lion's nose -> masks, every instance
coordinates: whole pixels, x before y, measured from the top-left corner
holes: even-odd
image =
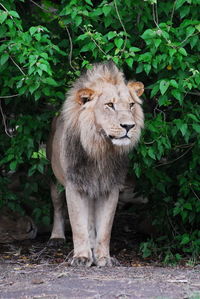
[[[120,124],[121,127],[125,129],[126,129],[127,132],[136,125],[134,124]]]

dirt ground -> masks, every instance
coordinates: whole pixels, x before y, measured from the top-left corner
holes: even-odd
[[[19,298],[22,299],[29,298],[33,299],[92,298],[125,298],[166,299],[172,298],[177,299],[200,299],[200,265],[193,267],[162,267],[156,260],[142,259],[138,254],[138,245],[142,240],[142,236],[133,230],[134,224],[131,220],[127,224],[120,215],[120,219],[114,227],[113,236],[111,242],[111,252],[119,261],[122,266],[111,268],[102,268],[92,267],[88,269],[82,268],[73,268],[69,266],[68,259],[72,250],[72,243],[70,234],[68,234],[66,245],[59,248],[49,248],[47,245],[48,235],[41,235],[36,240],[32,240],[9,244],[0,244],[0,298],[5,299]]]

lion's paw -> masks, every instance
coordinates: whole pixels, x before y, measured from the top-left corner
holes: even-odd
[[[47,244],[49,247],[56,247],[54,248],[62,247],[65,243],[65,239],[63,238],[52,238],[51,240],[50,238]]]
[[[73,257],[72,261],[71,262],[71,266],[76,267],[90,267],[92,265],[93,261],[93,260],[87,257],[82,256],[80,257]]]
[[[95,264],[99,267],[107,267],[120,266],[120,264],[116,258],[110,257],[102,257],[98,258],[95,262]]]

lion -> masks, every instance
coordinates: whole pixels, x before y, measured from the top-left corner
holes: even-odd
[[[37,228],[35,224],[32,219],[28,216],[22,216],[16,212],[6,208],[3,208],[0,213],[0,243],[10,243],[15,241],[19,241],[29,239],[34,239],[36,236],[37,232]]]
[[[117,264],[116,260],[110,256],[110,243],[111,231],[120,189],[124,182],[128,167],[128,154],[136,145],[139,140],[144,123],[144,117],[140,97],[144,90],[144,85],[140,82],[126,82],[123,74],[113,62],[97,63],[77,79],[68,93],[62,109],[60,115],[55,118],[53,122],[49,154],[53,171],[58,181],[65,189],[68,212],[72,230],[74,251],[71,266],[112,266]],[[55,184],[51,185],[51,193],[54,209],[54,222],[50,242],[65,240],[62,196],[60,196]]]

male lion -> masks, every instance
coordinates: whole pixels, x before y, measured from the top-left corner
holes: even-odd
[[[123,185],[127,170],[129,151],[135,146],[139,139],[144,120],[140,97],[145,89],[141,82],[132,82],[126,83],[123,73],[111,62],[96,64],[76,81],[70,90],[59,117],[54,119],[51,140],[51,150],[50,157],[54,173],[57,179],[65,188],[69,216],[73,234],[74,252],[71,266],[90,266],[94,264],[98,266],[111,266],[115,264],[115,260],[110,257],[109,247],[111,231],[119,193],[120,186]],[[57,191],[56,186],[52,185],[51,191],[54,208],[54,223],[50,241],[65,239],[64,232],[64,224],[62,208],[62,198]]]

